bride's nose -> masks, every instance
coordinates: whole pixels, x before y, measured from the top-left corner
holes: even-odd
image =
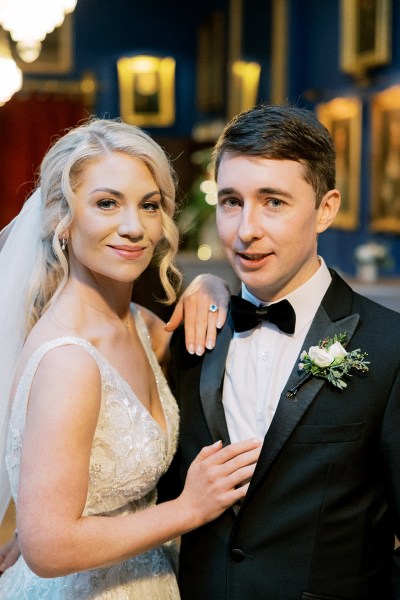
[[[143,228],[137,208],[127,207],[121,214],[121,220],[118,227],[118,234],[122,237],[128,237],[136,239],[143,237]]]

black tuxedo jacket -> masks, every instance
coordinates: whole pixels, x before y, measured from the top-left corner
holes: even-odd
[[[300,378],[296,364],[283,391],[274,418],[265,438],[261,454],[246,497],[241,507],[228,510],[215,521],[184,536],[182,540],[180,566],[181,595],[186,600],[400,600],[400,558],[394,550],[394,537],[400,530],[400,315],[355,293],[335,272],[333,279],[312,324],[304,344],[304,350],[324,339],[346,331],[350,350],[358,348],[368,353],[369,371],[365,376],[353,376],[344,390],[333,389],[325,380],[313,378],[302,386],[294,398],[286,398],[286,391],[296,385]],[[220,439],[229,444],[229,437],[222,403],[222,390],[226,357],[232,333],[229,320],[219,334],[215,349],[202,357],[189,355],[185,350],[182,330],[172,340],[171,385],[181,408],[180,449],[176,458],[182,481],[190,464],[202,447]]]

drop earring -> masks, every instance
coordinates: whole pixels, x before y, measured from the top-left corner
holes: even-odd
[[[67,240],[66,238],[62,238],[61,250],[64,251],[65,251],[67,244]]]

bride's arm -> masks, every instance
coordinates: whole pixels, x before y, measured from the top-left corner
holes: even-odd
[[[250,479],[259,453],[259,442],[252,440],[222,448],[220,443],[203,449],[190,467],[184,491],[177,499],[128,515],[111,517],[101,516],[82,516],[87,498],[90,454],[100,407],[101,385],[97,364],[81,347],[65,346],[51,351],[42,359],[32,385],[23,446],[17,511],[19,543],[26,562],[41,577],[54,577],[116,563],[145,551],[211,520],[245,495],[248,486],[239,484]]]

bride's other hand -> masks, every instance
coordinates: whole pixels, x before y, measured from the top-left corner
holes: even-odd
[[[228,508],[244,498],[247,492],[250,481],[255,469],[262,445],[261,440],[251,439],[231,444],[223,448],[220,441],[211,446],[204,447],[193,461],[189,469],[184,489],[178,499],[183,511],[188,515],[195,528],[204,524],[216,518]]]
[[[182,295],[165,329],[170,332],[174,331],[184,319],[185,335],[185,341],[188,352],[192,354],[202,355],[206,348],[210,350],[214,348],[218,329],[222,328],[226,320],[230,294],[229,284],[220,277],[210,274],[201,274],[193,279]]]
[[[20,550],[17,535],[14,535],[13,539],[8,542],[0,548],[0,575],[7,569],[15,563],[18,558],[20,554]]]

